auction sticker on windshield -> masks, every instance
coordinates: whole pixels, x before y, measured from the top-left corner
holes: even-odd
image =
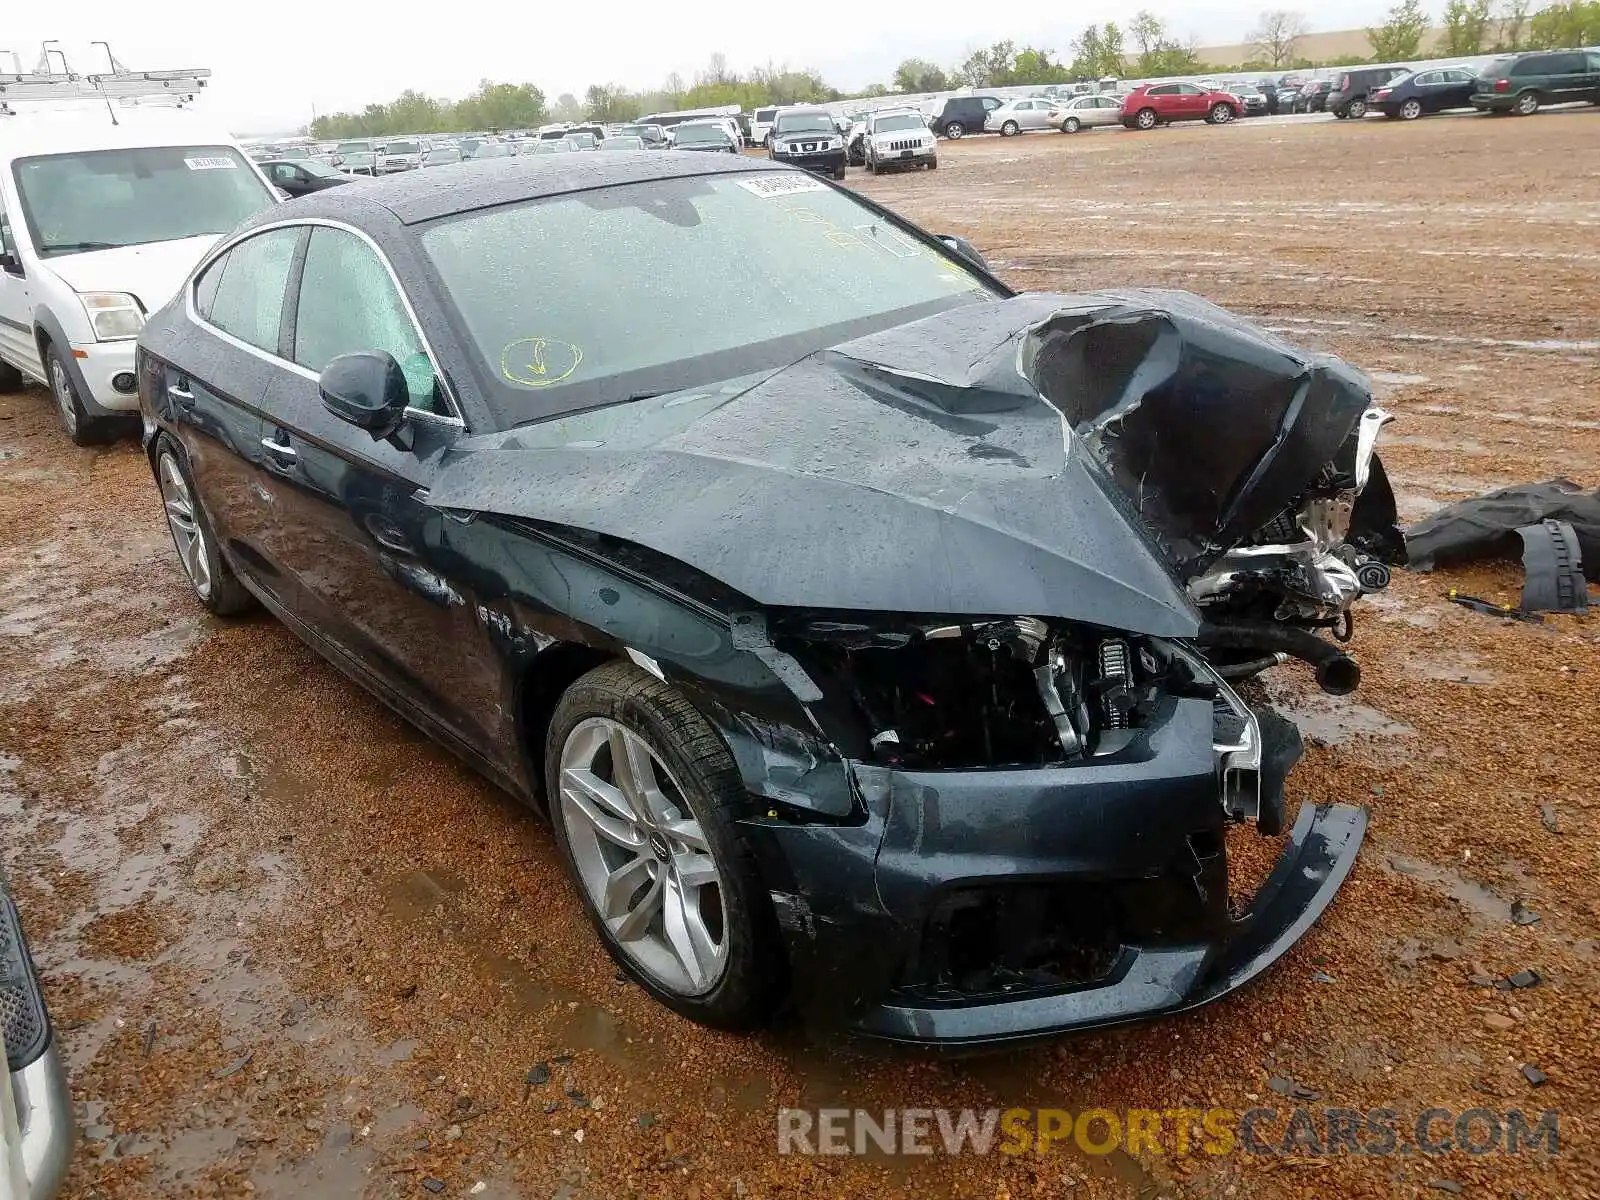
[[[819,180],[797,173],[735,180],[739,186],[760,197],[772,198],[807,192],[826,191],[828,186]]]
[[[225,156],[213,156],[211,157],[203,157],[187,158],[183,160],[187,168],[193,171],[213,169],[236,169],[237,165],[233,159]]]

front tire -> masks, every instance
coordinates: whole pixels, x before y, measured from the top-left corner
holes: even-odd
[[[1143,131],[1149,131],[1154,129],[1158,121],[1157,113],[1151,108],[1145,108],[1138,111],[1135,118],[1137,128]]]
[[[783,959],[777,926],[752,853],[734,824],[748,803],[741,776],[727,747],[698,710],[676,689],[629,663],[615,662],[590,671],[565,693],[552,719],[545,743],[546,789],[557,842],[590,920],[615,962],[659,1001],[688,1018],[720,1028],[748,1028],[769,1018],[783,989]]]
[[[111,421],[104,419],[96,419],[89,416],[59,350],[52,345],[47,347],[45,356],[51,394],[64,430],[75,446],[89,446],[108,439],[111,433]]]
[[[929,170],[936,170],[938,166],[938,161],[936,157],[928,160],[927,166]]]
[[[1081,128],[1081,123],[1079,119],[1075,117],[1069,117],[1062,123],[1061,132],[1068,134],[1076,134]]]
[[[212,525],[201,503],[182,446],[168,434],[162,432],[156,443],[155,469],[166,517],[182,569],[194,593],[204,607],[217,616],[230,616],[249,611],[256,606],[255,598],[238,579],[221,555]]]
[[[1221,125],[1231,122],[1235,115],[1233,108],[1226,103],[1218,102],[1211,108],[1206,120],[1215,125]]]

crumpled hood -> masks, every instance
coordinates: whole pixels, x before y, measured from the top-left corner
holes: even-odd
[[[207,234],[178,240],[53,256],[43,261],[44,265],[77,292],[121,292],[136,295],[147,313],[153,313],[171,300],[200,259],[218,240],[220,235]]]
[[[810,356],[782,370],[468,440],[449,453],[429,499],[440,508],[489,512],[582,529],[637,543],[691,565],[763,605],[938,614],[1059,616],[1161,636],[1192,636],[1199,619],[1182,588],[1191,547],[1211,547],[1210,533],[1274,514],[1335,452],[1365,405],[1346,421],[1314,418],[1332,404],[1326,380],[1360,382],[1335,361],[1309,360],[1204,302],[1181,293],[1131,293],[1072,296],[1037,295],[966,305]],[[1289,484],[1290,465],[1314,456],[1312,441],[1326,444],[1316,465]]]

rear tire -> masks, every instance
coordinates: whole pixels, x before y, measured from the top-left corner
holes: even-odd
[[[963,124],[958,121],[952,121],[947,124],[945,128],[945,133],[946,137],[952,140],[960,140],[965,134],[965,129]]]
[[[1364,118],[1367,110],[1366,100],[1358,98],[1350,101],[1347,107],[1347,114],[1350,119],[1358,120]]]
[[[1417,120],[1422,114],[1422,107],[1419,101],[1415,99],[1409,99],[1400,106],[1398,114],[1401,119],[1408,121]]]
[[[1008,120],[1002,124],[1000,132],[1003,137],[1009,137],[1016,136],[1020,131],[1020,127],[1016,121]]]
[[[1138,129],[1145,131],[1153,130],[1159,121],[1155,110],[1149,108],[1139,109],[1135,117],[1135,124]]]
[[[1526,91],[1517,97],[1513,109],[1514,114],[1521,116],[1530,116],[1536,114],[1542,104],[1539,95],[1533,91]]]
[[[231,616],[250,611],[258,605],[255,597],[239,580],[221,554],[213,527],[200,499],[182,445],[163,432],[156,441],[155,470],[169,527],[182,569],[199,602],[216,616]]]
[[[1077,117],[1069,117],[1061,124],[1061,132],[1068,134],[1073,134],[1078,133],[1081,127],[1081,123]]]
[[[613,662],[589,672],[568,689],[553,715],[545,740],[545,784],[556,841],[591,922],[614,961],[657,1000],[690,1019],[720,1028],[747,1029],[769,1018],[784,989],[784,963],[779,929],[753,855],[735,824],[750,803],[732,754],[700,712],[676,689],[629,663]],[[655,787],[646,791],[649,823],[627,814],[627,781],[638,777],[641,746]],[[656,893],[657,914],[629,931],[628,922],[649,904]],[[611,748],[621,745],[631,767],[618,775]],[[627,868],[631,896],[607,887]],[[602,825],[624,833],[633,850],[603,834]],[[693,947],[694,970],[682,958],[683,946]],[[611,905],[609,917],[601,914],[596,898]]]

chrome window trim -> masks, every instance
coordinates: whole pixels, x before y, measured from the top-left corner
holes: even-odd
[[[200,277],[233,248],[255,236],[283,228],[325,227],[352,234],[369,247],[381,263],[402,303],[407,316],[432,366],[440,393],[451,412],[447,414],[434,413],[408,405],[404,411],[408,417],[465,430],[466,424],[460,407],[439,365],[439,361],[418,319],[406,292],[386,255],[369,235],[348,223],[326,218],[302,217],[255,226],[214,247],[192,274],[184,287],[185,314],[190,321],[235,347],[314,382],[319,379],[318,373],[247,342],[223,330],[200,316],[195,306],[195,297]]]

